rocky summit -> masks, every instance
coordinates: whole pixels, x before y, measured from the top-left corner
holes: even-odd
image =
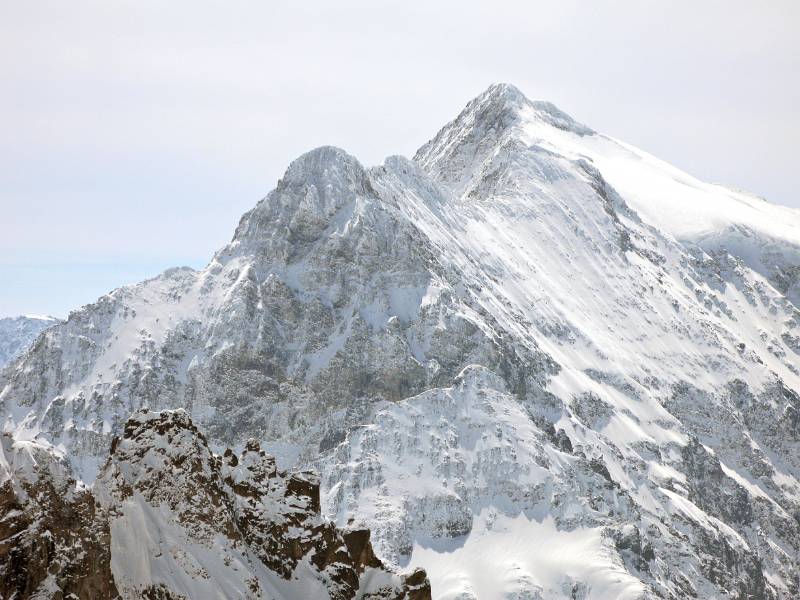
[[[173,269],[145,282],[115,290],[41,333],[31,348],[0,372],[4,464],[0,553],[5,593],[30,598],[40,590],[60,590],[64,597],[309,598],[393,597],[455,599],[604,599],[697,598],[790,599],[800,595],[800,211],[772,205],[758,197],[699,180],[631,146],[595,131],[547,102],[530,100],[512,86],[500,83],[474,99],[410,159],[396,156],[368,169],[340,148],[320,147],[296,159],[273,190],[242,218],[230,242],[201,270]]]

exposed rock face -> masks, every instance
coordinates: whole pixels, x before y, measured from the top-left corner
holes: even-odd
[[[284,590],[286,568],[327,579],[331,593],[351,594],[358,569],[374,560],[359,535],[338,533],[316,514],[318,506],[339,528],[371,529],[375,557],[390,567],[425,565],[436,595],[445,598],[793,598],[800,595],[800,313],[796,304],[800,213],[702,182],[577,122],[548,103],[530,101],[512,86],[496,85],[474,100],[410,160],[395,156],[370,169],[336,147],[315,149],[293,162],[275,189],[243,217],[231,242],[203,270],[175,269],[146,282],[114,291],[41,335],[34,348],[0,374],[3,429],[63,447],[80,480],[94,482],[115,436],[120,439],[95,488],[108,496],[113,572],[115,538],[136,549],[156,544],[141,532],[158,531],[186,550],[163,553],[132,568],[117,588],[164,595],[180,587],[161,573],[184,573],[194,595],[208,592],[211,579],[244,596],[252,588]],[[158,451],[160,409],[180,407],[207,433],[207,441],[180,424],[160,424],[183,443]],[[320,488],[307,475],[279,475],[287,466],[319,472]],[[207,550],[228,560],[212,579]],[[126,438],[126,418],[144,406],[154,412],[137,416]],[[183,481],[175,490],[152,479],[158,476]],[[207,461],[208,447],[236,450]],[[272,551],[286,554],[286,562],[270,564]],[[269,512],[281,496],[280,515]]]
[[[369,530],[340,530],[320,515],[319,483],[312,473],[278,471],[273,460],[253,441],[239,457],[228,450],[221,458],[210,451],[205,439],[183,411],[145,412],[134,413],[112,445],[111,454],[93,491],[76,488],[50,450],[35,447],[36,459],[22,469],[10,453],[17,452],[9,435],[4,438],[6,464],[15,466],[0,488],[0,508],[5,518],[0,522],[0,568],[3,598],[233,598],[297,599],[310,597],[348,600],[357,596],[394,600],[430,598],[430,584],[420,568],[403,577],[387,570],[372,550]]]
[[[76,488],[75,481],[69,477],[69,468],[48,450],[33,444],[16,442],[6,433],[0,441],[2,446],[0,501],[0,598],[117,598],[117,592],[110,568],[109,527],[90,490]]]

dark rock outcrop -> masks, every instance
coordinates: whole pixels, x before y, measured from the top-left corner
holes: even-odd
[[[255,441],[248,442],[240,456],[228,449],[221,457],[210,451],[205,438],[183,411],[150,412],[145,409],[132,415],[114,444],[94,490],[79,489],[50,450],[36,446],[37,459],[4,461],[6,465],[19,465],[0,486],[0,596],[18,599],[38,597],[96,599],[135,598],[197,598],[198,588],[180,585],[188,578],[204,582],[231,576],[224,569],[239,561],[238,573],[249,598],[274,598],[277,580],[287,581],[286,598],[298,597],[290,591],[306,577],[333,600],[348,600],[360,593],[368,598],[421,600],[430,599],[430,584],[422,569],[403,576],[389,571],[373,552],[368,529],[341,530],[320,514],[320,491],[318,477],[310,472],[287,472],[277,469],[274,458],[266,454]],[[147,576],[156,579],[164,556],[180,557],[170,568],[187,567],[175,580],[140,580],[138,566],[144,564]],[[3,437],[4,453],[30,451],[27,447],[16,448],[10,436]],[[219,583],[216,588],[224,597],[238,592]],[[147,544],[130,544],[130,539],[145,539]],[[131,515],[151,515],[137,522]],[[208,555],[211,548],[219,555]]]
[[[19,599],[34,597],[63,598],[117,598],[118,594],[110,569],[110,537],[108,523],[90,491],[76,488],[75,481],[67,476],[58,462],[41,450],[35,457],[26,456],[26,448],[19,448],[6,433],[2,439],[4,457],[16,455],[21,459],[6,461],[6,464],[18,465],[18,471],[0,485],[0,597]]]

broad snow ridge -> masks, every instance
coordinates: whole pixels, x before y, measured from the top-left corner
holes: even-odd
[[[529,100],[512,85],[491,85],[410,159],[395,156],[369,169],[339,148],[320,147],[294,160],[274,190],[242,218],[231,241],[202,270],[174,269],[147,281],[115,290],[41,333],[34,345],[0,373],[0,402],[4,430],[0,500],[13,517],[0,520],[0,579],[9,598],[75,594],[82,598],[306,598],[569,599],[710,598],[790,599],[800,595],[800,212],[696,179],[628,145],[594,131],[546,102]],[[51,516],[69,513],[71,530]],[[46,542],[50,555],[33,551]]]

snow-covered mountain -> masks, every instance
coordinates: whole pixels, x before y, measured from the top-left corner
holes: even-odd
[[[63,451],[76,477],[104,490],[108,449],[133,411],[183,408],[206,434],[211,450],[244,449],[252,437],[285,468],[312,468],[320,474],[322,512],[341,526],[370,528],[376,555],[394,572],[425,566],[435,598],[793,598],[800,595],[800,370],[800,311],[800,212],[700,181],[572,119],[549,103],[529,100],[511,85],[495,85],[475,99],[410,160],[394,156],[369,169],[338,148],[321,147],[294,160],[274,190],[243,217],[230,243],[202,270],[178,269],[111,293],[45,332],[34,347],[0,375],[3,427],[20,443],[49,444]],[[110,563],[117,582],[148,572],[114,559],[133,535],[167,527],[158,521],[123,522],[110,532]],[[189,576],[169,589],[191,597],[194,584]],[[146,500],[153,511],[168,501],[159,493]]]
[[[0,319],[0,369],[24,352],[33,342],[41,331],[61,321],[53,317],[43,316],[20,316]]]

